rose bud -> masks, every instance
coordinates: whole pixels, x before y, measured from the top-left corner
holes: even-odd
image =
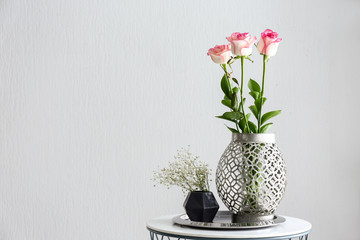
[[[249,56],[252,52],[252,48],[253,44],[257,41],[256,37],[251,38],[250,34],[248,33],[242,33],[236,32],[232,34],[230,35],[232,36],[226,38],[231,44],[231,50],[233,54],[233,55],[240,56]]]
[[[213,48],[210,48],[208,51],[207,55],[210,56],[213,62],[219,64],[226,64],[229,60],[231,57],[231,52],[230,44],[226,45],[217,45]]]
[[[280,38],[278,38],[278,34],[275,32],[269,29],[267,29],[262,33],[261,34],[261,38],[259,42],[258,43],[257,48],[260,53],[269,57],[273,56],[276,54],[279,43],[283,40]]]

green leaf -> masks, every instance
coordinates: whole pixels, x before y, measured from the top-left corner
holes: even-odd
[[[238,121],[236,120],[241,120],[243,118],[243,114],[242,113],[233,111],[234,112],[226,112],[221,116],[217,116],[217,118],[219,118],[227,120],[234,122]]]
[[[256,118],[257,120],[258,116],[258,111],[256,106],[255,105],[251,105],[249,108],[252,112]]]
[[[248,121],[249,126],[250,130],[254,133],[257,133],[257,128],[256,124],[252,123],[254,122]]]
[[[260,128],[260,133],[264,133],[268,131],[267,130],[273,125],[273,123],[270,123],[266,124],[261,127]]]
[[[238,111],[239,107],[239,101],[238,97],[236,93],[233,93],[232,96],[231,105],[233,110],[234,109],[236,111]]]
[[[232,108],[231,104],[231,100],[225,100],[225,99],[221,101],[222,104],[230,108]]]
[[[229,127],[225,125],[232,133],[239,133],[239,131],[233,128]]]
[[[243,119],[239,121],[239,126],[243,133],[247,133],[246,128],[245,130],[246,126],[245,128],[246,122],[245,124],[245,120],[243,117]]]
[[[263,99],[262,104],[260,104],[261,102],[261,98],[256,99],[255,102],[255,107],[256,105],[258,112],[260,110],[266,101],[267,100],[264,96],[262,99]]]
[[[231,99],[231,85],[230,87],[229,82],[226,76],[226,75],[225,73],[221,80],[221,88],[225,95],[226,96],[230,99]]]
[[[229,119],[221,115],[222,116],[216,116],[214,117],[218,118],[230,121],[236,123],[236,121],[234,120]]]
[[[240,128],[241,128],[244,133],[250,133],[250,131],[251,130],[247,129],[246,125],[245,118],[242,118],[239,123]],[[248,121],[251,115],[249,112],[247,115],[246,113],[246,118]]]
[[[259,98],[260,94],[259,92],[254,92],[252,91],[248,93],[255,99],[253,100],[255,100]]]
[[[265,123],[265,122],[273,117],[274,117],[280,114],[281,112],[281,110],[278,110],[274,111],[268,112],[263,115],[261,119],[261,122],[262,124]]]
[[[239,121],[239,125],[238,125],[241,130],[241,132],[245,133],[244,132],[244,126],[246,126],[242,124],[242,126]]]
[[[243,98],[242,102],[239,103],[239,109],[241,110],[242,109],[242,105],[245,105],[246,98]]]
[[[251,79],[250,79],[248,83],[248,87],[251,91],[256,92],[260,92],[261,90],[261,89],[259,85],[255,80]]]
[[[236,93],[240,90],[236,87],[235,87],[232,89],[234,93]]]
[[[238,82],[236,78],[232,78],[233,81],[238,84]]]

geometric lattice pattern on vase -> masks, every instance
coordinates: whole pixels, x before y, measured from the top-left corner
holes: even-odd
[[[231,213],[239,215],[246,215],[251,214],[261,216],[272,215],[278,206],[284,194],[287,180],[286,177],[286,167],[281,154],[275,143],[262,143],[250,142],[232,141],[223,154],[218,164],[216,175],[216,185],[218,193],[224,204],[229,209]]]

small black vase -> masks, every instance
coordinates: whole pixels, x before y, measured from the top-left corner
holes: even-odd
[[[212,192],[193,191],[195,192],[189,192],[189,193],[183,205],[189,218],[191,221],[204,222],[212,222],[219,208],[219,206]]]

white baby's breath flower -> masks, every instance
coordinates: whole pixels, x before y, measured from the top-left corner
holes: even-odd
[[[208,164],[198,161],[199,157],[191,154],[188,147],[186,148],[181,148],[174,157],[175,161],[173,162],[169,162],[169,167],[154,171],[154,176],[152,180],[154,181],[154,187],[158,184],[165,185],[168,189],[172,186],[177,186],[181,188],[184,193],[195,191],[209,191],[209,176],[211,175],[211,171],[208,167]]]

